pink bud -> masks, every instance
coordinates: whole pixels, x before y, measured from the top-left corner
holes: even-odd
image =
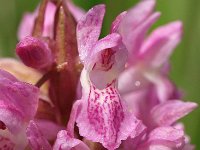
[[[47,44],[43,41],[41,39],[29,36],[27,36],[17,44],[16,48],[16,52],[17,54],[23,62],[26,65],[33,68],[38,69],[43,69],[48,67],[52,64],[53,60],[52,54],[50,49]]]

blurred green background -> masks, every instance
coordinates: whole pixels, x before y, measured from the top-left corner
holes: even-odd
[[[153,28],[171,21],[177,20],[182,20],[184,24],[184,35],[183,39],[181,43],[176,49],[171,59],[172,68],[171,75],[172,80],[182,89],[185,91],[185,99],[193,101],[200,103],[200,40],[200,0],[157,0],[157,5],[156,9],[162,13],[161,17],[158,21],[153,27]],[[27,11],[33,11],[38,4],[39,0],[0,0],[0,56],[15,56],[15,45],[17,41],[16,35],[18,26],[23,13]],[[100,3],[106,3],[107,7],[106,17],[105,17],[103,29],[103,35],[108,33],[110,24],[117,14],[128,8],[132,7],[139,0],[75,0],[74,2],[78,5],[83,7],[86,10],[90,8],[94,5]],[[196,149],[200,149],[200,144],[199,140],[200,132],[200,109],[197,109],[188,116],[183,120],[186,126],[186,132],[190,135],[192,139],[192,143],[196,145]]]

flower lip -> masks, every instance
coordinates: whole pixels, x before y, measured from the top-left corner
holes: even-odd
[[[126,139],[129,137],[134,138],[139,135],[143,133],[144,128],[139,130],[138,126],[141,125],[140,121],[132,114],[128,111],[126,106],[122,100],[118,92],[116,85],[117,80],[113,80],[110,84],[107,84],[105,88],[101,89],[96,88],[96,86],[90,81],[87,82],[89,87],[88,89],[84,86],[82,99],[75,104],[78,105],[76,115],[77,116],[76,121],[78,128],[79,126],[79,131],[80,135],[94,142],[99,142],[106,148],[110,149],[114,149],[118,148],[121,143],[121,141]],[[88,78],[85,80],[89,80],[87,75],[86,77],[83,73],[81,78],[82,82],[84,78]],[[73,110],[73,111],[75,115],[75,110]]]

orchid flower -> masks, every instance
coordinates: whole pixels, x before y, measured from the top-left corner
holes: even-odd
[[[182,31],[182,23],[179,21],[173,22],[155,29],[150,35],[146,37],[147,32],[153,23],[159,18],[160,14],[159,12],[153,12],[155,5],[155,0],[145,0],[140,2],[134,7],[128,11],[123,13],[118,16],[117,25],[113,25],[115,28],[115,32],[119,32],[122,37],[123,44],[125,45],[129,53],[129,55],[125,70],[120,74],[119,79],[119,91],[125,101],[129,103],[129,109],[133,109],[132,110],[134,114],[145,122],[147,121],[146,117],[150,112],[153,107],[158,104],[164,102],[168,100],[179,99],[180,95],[178,90],[175,86],[168,78],[168,61],[169,57],[178,43],[181,39]]]
[[[140,121],[126,109],[126,105],[122,103],[121,98],[118,92],[117,85],[117,77],[123,69],[126,60],[120,58],[126,58],[126,50],[121,44],[121,37],[116,33],[112,33],[108,35],[104,38],[100,40],[98,40],[105,11],[105,5],[97,5],[88,11],[88,13],[78,22],[77,29],[77,37],[78,47],[80,58],[84,64],[84,68],[81,74],[82,94],[81,100],[76,101],[72,110],[71,118],[68,124],[69,135],[73,138],[74,134],[73,132],[74,121],[76,121],[79,131],[80,135],[91,141],[96,142],[100,142],[105,148],[110,149],[115,149],[120,146],[121,141],[126,139],[129,137],[134,138],[139,135],[143,131],[137,130],[138,126],[142,125]]]
[[[151,111],[148,117],[146,116],[149,120],[149,124],[145,124],[147,125],[147,130],[146,134],[143,139],[137,144],[130,140],[130,139],[126,141],[122,144],[122,149],[125,150],[132,149],[143,150],[147,150],[160,149],[167,150],[176,149],[181,150],[185,147],[193,147],[189,143],[185,134],[184,135],[184,130],[182,126],[180,127],[174,124],[180,119],[189,113],[198,106],[197,105],[196,103],[188,102],[183,102],[179,100],[174,100],[172,101],[168,101],[161,104],[155,106]]]
[[[124,15],[122,20],[119,15],[120,22],[116,31],[120,33],[122,37],[122,40],[129,52],[129,56],[127,65],[127,69],[120,75],[119,80],[119,90],[123,97],[129,104],[129,109],[131,109],[136,116],[140,118],[147,127],[147,131],[151,134],[152,130],[155,130],[161,126],[173,126],[173,123],[191,111],[196,108],[197,104],[188,102],[188,103],[181,102],[181,100],[175,100],[180,97],[178,91],[175,87],[173,83],[169,80],[167,76],[168,70],[168,61],[169,57],[178,43],[181,39],[182,31],[182,23],[179,21],[173,22],[159,28],[152,32],[150,36],[146,38],[146,34],[151,25],[157,20],[160,15],[159,13],[153,11],[155,4],[155,0],[151,0],[147,1],[142,1]],[[155,111],[158,107],[162,112]],[[171,112],[167,112],[169,108]],[[161,118],[157,117],[160,116]]]
[[[149,37],[145,38],[146,34],[151,25],[157,20],[160,15],[160,12],[153,12],[155,4],[155,0],[144,0],[139,3],[135,7],[128,11],[121,23],[118,32],[122,35],[122,39],[129,52],[129,60],[127,65],[128,67],[121,75],[119,79],[119,89],[122,94],[130,93],[139,89],[144,89],[150,85],[148,84],[153,84],[156,90],[156,94],[160,102],[164,101],[172,97],[177,92],[175,88],[173,83],[168,79],[166,72],[169,57],[178,43],[181,39],[182,31],[182,23],[179,21],[173,22],[166,25],[158,28],[153,31]],[[177,96],[173,98],[178,98]]]

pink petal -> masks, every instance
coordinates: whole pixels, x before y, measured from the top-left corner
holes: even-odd
[[[0,78],[0,98],[1,96],[0,105],[0,115],[1,120],[11,132],[16,134],[17,133],[22,129],[24,124],[34,117],[35,114],[37,109],[39,93],[39,89],[29,84],[18,81],[14,82],[8,78],[4,77],[6,78]]]
[[[185,134],[185,147],[184,145],[183,150],[195,150],[195,146],[191,144],[190,143],[190,137],[189,136]],[[179,129],[184,131],[184,124],[182,123],[178,123],[174,125],[173,126],[177,129]]]
[[[100,142],[105,148],[110,149],[114,149],[118,148],[121,143],[121,140],[126,140],[129,136],[132,138],[137,137],[141,130],[137,126],[141,126],[141,122],[138,120],[131,114],[126,110],[126,106],[123,106],[121,103],[120,97],[115,86],[115,81],[109,85],[105,89],[99,90],[94,85],[90,85],[89,93],[84,93],[81,104],[80,104],[79,108],[81,108],[76,120],[80,135],[92,141],[96,142]]]
[[[74,3],[69,0],[67,1],[66,1],[68,8],[71,13],[77,22],[86,14],[85,10],[84,10],[81,8],[73,4]]]
[[[34,21],[37,16],[36,10],[35,12],[31,14],[32,13],[26,13],[23,17],[21,22],[19,26],[18,33],[18,40],[21,40],[27,36],[29,36],[33,33],[32,32],[34,25]]]
[[[56,7],[53,3],[49,2],[48,1],[47,7],[45,13],[45,18],[44,22],[43,35],[44,37],[48,37],[53,38],[53,34],[54,34],[53,32],[54,24],[56,9]]]
[[[105,5],[97,5],[88,11],[86,15],[82,18],[80,19],[77,25],[77,42],[78,46],[79,54],[81,60],[84,61],[87,56],[92,52],[92,48],[97,41],[99,37],[103,20],[103,19],[105,12]]]
[[[147,143],[150,145],[161,145],[166,146],[170,148],[178,148],[182,147],[185,143],[184,142],[184,132],[181,130],[176,129],[172,127],[161,127],[154,129],[149,135]]]
[[[135,92],[139,90],[143,89],[147,87],[148,84],[149,86],[149,81],[145,78],[142,72],[141,72],[139,67],[135,66],[131,67],[130,67],[124,70],[120,75],[118,80],[119,82],[119,88],[120,94],[127,94],[131,92]]]
[[[121,27],[122,25],[122,29],[121,29],[126,36],[130,31],[131,33],[133,29],[137,27],[147,19],[153,12],[155,5],[155,0],[144,0],[142,1],[141,1],[135,6],[131,9],[129,10],[125,18],[124,18]],[[128,28],[123,28],[126,27]]]
[[[130,149],[132,150],[136,149],[136,148],[141,141],[142,141],[145,134],[146,133],[146,129],[147,129],[142,123],[141,121],[139,125],[138,123],[137,129],[135,131],[136,135],[132,138],[129,138],[122,142],[122,143],[120,147],[121,149],[119,150],[130,150]]]
[[[121,42],[121,38],[119,34],[115,33],[113,33],[100,40],[93,46],[93,50],[90,54],[90,56],[85,59],[84,64],[85,69],[89,72],[89,76],[94,85],[101,89],[107,86],[106,85],[106,84],[112,82],[119,74],[124,68],[124,65],[126,61],[127,56],[127,52],[125,48],[123,46]]]
[[[80,140],[73,138],[69,136],[67,131],[63,130],[62,130],[58,132],[57,138],[53,148],[53,150],[72,150],[70,149],[77,150],[90,150],[87,145]]]
[[[111,33],[113,33],[118,32],[120,24],[123,18],[126,16],[127,12],[125,11],[121,13],[120,13],[112,23],[111,28]]]
[[[105,37],[101,39],[97,42],[96,43],[93,48],[93,53],[92,51],[93,55],[94,55],[102,51],[103,50],[110,48],[111,48],[115,47],[119,45],[121,41],[121,37],[120,35],[116,33],[111,33],[113,34],[110,34]]]
[[[53,122],[48,120],[38,119],[34,121],[36,122],[39,129],[46,139],[51,140],[55,140],[58,132],[63,129],[66,127],[64,127],[59,125]]]
[[[41,39],[29,36],[19,42],[16,47],[16,52],[25,65],[26,65],[33,68],[40,69],[46,68],[52,65],[53,61],[53,57],[50,49],[47,44],[43,41]]]
[[[145,36],[148,30],[155,21],[159,18],[160,14],[161,13],[155,13],[153,14],[146,20],[136,29],[129,33],[130,34],[125,37],[128,39],[124,39],[123,35],[122,38],[125,45],[130,53],[130,61],[132,62],[134,58],[138,55],[140,49],[145,38]]]
[[[148,150],[172,150],[172,148],[168,147],[169,146],[159,145],[150,145],[148,148]],[[183,148],[179,149],[177,150],[183,150],[181,149]],[[145,148],[145,150],[146,150],[146,149]]]
[[[172,125],[174,122],[190,113],[193,110],[197,107],[197,104],[192,102],[185,102],[178,100],[171,100],[158,105],[153,108],[151,112],[152,119],[154,120],[155,125],[160,126]]]
[[[70,116],[70,118],[67,125],[67,129],[68,133],[67,133],[70,137],[74,137],[74,128],[78,113],[79,114],[80,113],[82,102],[81,100],[77,100],[73,105]]]
[[[32,35],[32,31],[34,26],[34,23],[38,13],[38,6],[35,11],[32,13],[26,13],[23,17],[21,22],[19,26],[18,33],[18,40],[21,40],[27,36],[28,36]],[[56,7],[53,3],[49,2],[48,1],[47,8],[45,14],[44,28],[43,32],[43,36],[52,37],[53,37],[53,23],[55,15]]]
[[[103,51],[107,49],[112,48],[117,46],[121,43],[121,39],[120,35],[116,33],[114,33],[107,35],[107,36],[100,40],[96,42],[97,43],[93,46],[92,51],[90,54],[91,55],[86,58],[88,59],[85,59],[84,64],[87,69],[91,69],[96,62],[100,60],[101,61],[103,61],[99,59],[103,59],[102,56]]]
[[[14,75],[16,78],[13,80],[17,81],[17,79],[21,81],[26,82],[31,84],[35,84],[42,76],[42,72],[40,72],[36,70],[26,66],[21,62],[16,59],[12,58],[4,58],[0,59],[0,68],[4,70],[9,72],[10,74],[8,75],[13,74],[10,76]],[[53,104],[52,103],[48,96],[48,89],[49,83],[47,82],[40,87],[40,96],[39,98],[51,104]],[[30,75],[31,73],[31,77]],[[12,80],[11,78],[10,80]]]
[[[101,40],[99,40],[93,50],[94,52],[88,61],[88,62],[85,66],[86,68],[90,73],[89,72],[90,79],[97,88],[101,89],[106,87],[107,83],[110,83],[123,71],[125,64],[127,56],[127,52],[125,48],[121,47],[120,46],[120,41],[119,43],[120,38],[118,34],[113,33]],[[87,67],[87,64],[89,64],[90,62],[90,68]],[[115,47],[113,46],[118,46],[116,47],[111,49],[108,47]]]
[[[152,102],[154,105],[154,101],[158,100],[157,99],[153,99],[149,93],[150,92],[146,89],[142,89],[144,90],[140,90],[132,92],[122,95],[123,100],[126,101],[128,107],[128,111],[129,110],[139,119],[143,121],[143,123],[147,124],[147,121],[145,120],[151,120],[145,115],[149,115],[149,110],[150,110],[152,106]]]
[[[155,1],[153,0],[145,0],[143,1],[142,1],[135,7],[128,11],[127,15],[124,18],[120,26],[119,32],[122,36],[123,43],[124,43],[130,53],[130,60],[135,59],[132,57],[136,57],[144,40],[145,36],[146,33],[152,24],[157,20],[160,15],[159,13],[153,13],[152,15],[153,8],[154,10]]]
[[[29,142],[29,146],[30,146],[32,150],[50,150],[52,149],[49,143],[48,142],[43,136],[37,125],[34,121],[30,121],[29,125],[28,125],[26,133],[27,133],[27,138]]]
[[[153,32],[148,38],[144,44],[141,51],[142,52],[141,56],[144,60],[147,65],[152,65],[150,66],[158,67],[164,64],[169,58],[174,49],[179,42],[180,42],[182,34],[182,24],[180,21],[176,21],[168,24],[164,26],[160,27]]]
[[[150,82],[154,84],[156,90],[155,91],[157,95],[159,101],[162,102],[163,102],[170,99],[171,98],[173,98],[173,95],[176,91],[177,93],[177,90],[173,84],[167,77],[167,76],[160,74],[153,73],[149,72],[151,73],[146,73],[145,76]]]
[[[5,78],[11,81],[16,82],[17,82],[17,80],[14,76],[9,73],[5,71],[0,69],[0,78]]]

